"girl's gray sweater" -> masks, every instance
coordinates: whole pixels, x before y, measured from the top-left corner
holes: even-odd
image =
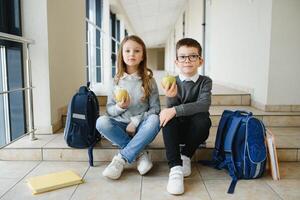
[[[154,78],[151,79],[151,87],[152,89],[149,98],[144,101],[141,99],[144,95],[144,91],[142,87],[142,81],[140,77],[136,73],[131,75],[125,74],[120,80],[117,86],[114,82],[112,90],[108,96],[107,105],[107,114],[112,117],[116,120],[122,122],[129,123],[132,121],[137,128],[141,121],[151,114],[159,114],[160,110],[160,106],[159,95],[157,86],[156,82]],[[127,109],[123,109],[118,106],[114,98],[114,93],[118,87],[124,88],[128,91],[130,98],[130,104]]]

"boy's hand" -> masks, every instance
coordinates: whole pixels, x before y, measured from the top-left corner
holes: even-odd
[[[134,136],[136,131],[136,128],[134,124],[132,123],[134,122],[130,122],[127,126],[126,128],[126,132],[131,136]]]
[[[175,97],[177,94],[177,86],[175,81],[171,86],[170,88],[169,85],[165,85],[167,86],[164,88],[164,92],[167,97]]]
[[[163,109],[160,113],[160,126],[163,127],[176,115],[176,111],[174,107],[170,108]]]
[[[130,98],[128,94],[127,98],[123,98],[121,102],[117,103],[118,106],[123,109],[127,109],[130,103]]]

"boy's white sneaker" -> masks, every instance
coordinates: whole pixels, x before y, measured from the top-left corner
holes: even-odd
[[[182,162],[183,166],[183,171],[184,177],[187,177],[191,175],[191,159],[188,157],[184,155],[181,155]]]
[[[184,193],[184,182],[183,171],[182,166],[175,166],[170,169],[168,184],[167,187],[167,191],[171,194],[175,195],[179,195]]]
[[[102,173],[102,175],[108,178],[113,179],[118,179],[120,177],[123,170],[124,169],[125,161],[122,157],[121,154],[115,155],[112,161],[105,169]]]
[[[150,171],[150,170],[153,166],[153,164],[150,157],[149,153],[146,151],[144,151],[137,159],[137,168],[140,174],[143,175]]]

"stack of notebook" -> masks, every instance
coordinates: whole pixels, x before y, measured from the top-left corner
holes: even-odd
[[[268,151],[269,158],[270,170],[271,168],[271,173],[273,180],[278,180],[280,179],[279,166],[278,161],[276,148],[274,135],[272,133],[269,129],[267,129],[266,134],[266,140]]]
[[[83,182],[82,178],[73,172],[69,170],[68,171],[64,171],[55,173],[51,173],[51,174],[34,177],[27,179],[27,182],[32,191],[33,194],[37,194],[57,189],[65,187],[83,183]]]

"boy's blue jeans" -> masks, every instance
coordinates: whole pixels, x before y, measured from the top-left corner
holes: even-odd
[[[126,132],[127,123],[117,121],[112,118],[108,116],[102,116],[97,119],[96,126],[97,130],[107,139],[113,143],[118,145],[121,148],[120,153],[125,160],[129,163],[132,163],[140,153],[148,144],[152,142],[158,133],[160,129],[159,123],[160,124],[158,115],[150,115],[142,121],[140,123],[136,130],[134,137],[129,136]]]

